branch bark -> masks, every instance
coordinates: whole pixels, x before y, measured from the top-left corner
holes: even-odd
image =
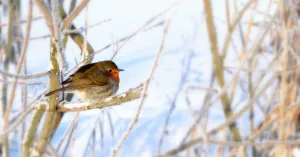
[[[36,111],[33,116],[29,127],[26,133],[25,137],[23,141],[22,149],[22,153],[23,157],[29,157],[30,153],[30,149],[32,145],[34,140],[34,136],[36,131],[38,127],[38,125],[42,117],[43,112],[42,111],[42,107],[40,106]]]
[[[9,18],[8,25],[7,36],[6,38],[7,42],[5,48],[4,71],[8,71],[9,67],[9,56],[13,39],[13,23],[15,15],[15,6],[13,1],[11,0],[10,0],[8,6],[9,15],[8,20]],[[3,84],[2,87],[1,92],[2,102],[1,107],[3,119],[3,130],[4,132],[7,125],[6,118],[5,118],[7,114],[6,112],[7,108],[7,95],[8,89],[7,84]],[[3,145],[2,146],[2,155],[5,157],[9,157],[9,146],[8,137],[5,137],[3,141],[4,141]],[[3,76],[3,80],[6,80],[6,78],[7,77]]]
[[[219,51],[217,41],[217,36],[215,30],[215,26],[214,26],[212,13],[211,4],[210,0],[203,0],[205,13],[206,17],[206,23],[210,41],[211,51],[213,57],[214,69],[214,74],[216,75],[216,79],[220,88],[223,88],[225,84],[224,75],[224,67],[223,62],[220,55],[219,56]],[[226,92],[221,96],[221,100],[223,107],[224,112],[226,116],[226,118],[230,118],[232,115],[232,110],[230,105],[230,101],[228,97],[227,92]],[[232,138],[236,141],[240,141],[241,137],[236,125],[235,121],[229,128],[230,128]]]
[[[203,0],[205,13],[206,19],[206,24],[209,37],[211,50],[213,62],[214,64],[214,73],[216,76],[216,80],[221,89],[225,86],[224,71],[223,59],[221,57],[219,53],[219,50],[217,41],[217,37],[215,27],[213,20],[214,19],[212,13],[211,1],[209,0]],[[233,116],[232,115],[233,112],[230,104],[230,100],[226,91],[221,97],[221,102],[223,107],[223,111],[226,117],[226,119],[228,119]],[[239,131],[237,127],[236,122],[233,122],[229,127],[232,139],[235,141],[241,141],[242,139]],[[242,152],[242,156],[248,156],[244,148]]]
[[[78,102],[80,103],[64,102],[60,103],[57,107],[57,111],[60,112],[77,112],[81,111],[90,110],[98,108],[100,109],[106,107],[114,106],[122,104],[140,98],[142,89],[143,89],[143,84],[140,84],[140,85],[132,89],[131,89],[124,93],[117,95],[112,96],[107,98],[100,102],[94,103],[90,104],[92,103]]]
[[[45,119],[40,135],[39,139],[35,145],[35,147],[32,153],[32,155],[37,156],[41,156],[46,145],[49,139],[50,133],[51,133],[51,129],[55,113],[58,96],[58,94],[54,94],[50,96],[49,96],[48,100],[49,104],[47,106]],[[51,69],[50,82],[50,91],[55,89],[59,88],[59,65],[56,57],[57,51],[57,50],[54,43],[51,44],[51,49],[50,58],[51,64],[53,68]]]
[[[61,30],[63,30],[69,26],[70,24],[78,15],[83,9],[87,4],[89,1],[90,0],[82,0],[80,4],[73,10],[69,16],[64,19],[64,23],[63,24]]]
[[[53,22],[50,10],[49,9],[46,5],[43,0],[34,0],[35,3],[38,7],[42,13],[46,23],[49,29],[51,36],[54,36],[54,31]]]

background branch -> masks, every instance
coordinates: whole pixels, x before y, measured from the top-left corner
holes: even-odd
[[[64,23],[63,24],[61,30],[63,30],[68,27],[70,23],[74,20],[83,9],[87,4],[89,1],[90,0],[82,0],[80,4],[71,12],[69,16],[64,19]]]
[[[48,27],[49,31],[52,37],[53,35],[54,37],[54,29],[52,17],[51,13],[49,9],[46,5],[43,0],[34,0],[35,3],[38,7],[43,15],[45,21]]]

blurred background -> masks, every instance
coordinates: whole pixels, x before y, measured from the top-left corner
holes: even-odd
[[[297,147],[300,143],[298,136],[300,130],[299,85],[299,30],[300,0],[186,0],[182,1],[172,0],[99,0],[1,0],[0,5],[0,102],[1,107],[0,140],[0,151],[3,156],[105,156],[136,156],[140,157],[157,156],[251,156],[255,157],[266,156],[300,156]],[[50,86],[54,87],[56,81],[65,79],[81,65],[111,59],[125,72],[120,73],[120,85],[117,95],[143,84],[149,87],[141,92],[141,98],[115,106],[79,112],[50,112],[49,109],[62,101],[81,102],[76,96],[63,94],[56,101],[43,96],[49,90]],[[61,54],[51,55],[56,50],[57,45],[61,45]],[[66,24],[65,28],[61,29],[62,24]],[[60,66],[55,67],[54,61]],[[55,33],[50,32],[54,28]]]

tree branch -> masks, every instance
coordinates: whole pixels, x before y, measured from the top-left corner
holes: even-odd
[[[28,75],[14,74],[1,70],[0,69],[0,74],[6,76],[6,77],[10,77],[16,79],[26,79],[24,80],[29,79],[31,79],[43,77],[48,76],[50,75],[50,71],[40,73],[36,74]]]
[[[75,112],[89,110],[97,108],[100,108],[119,105],[123,103],[138,99],[139,97],[140,99],[142,88],[143,90],[143,83],[138,86],[132,89],[130,89],[126,92],[118,95],[111,96],[107,98],[100,102],[90,103],[80,102],[76,103],[68,102],[64,102],[60,103],[57,107],[57,111],[60,112]]]
[[[54,31],[54,36],[52,36],[52,40],[55,40],[52,42],[56,45],[57,53],[57,59],[59,64],[60,70],[64,71],[68,69],[68,65],[66,60],[65,53],[63,46],[63,44],[61,38],[61,32],[59,28],[60,27],[60,23],[61,19],[59,15],[58,5],[58,1],[57,0],[53,0],[51,1],[52,11],[52,16]]]
[[[70,23],[74,20],[83,9],[87,4],[89,1],[90,0],[82,0],[80,4],[73,10],[69,16],[64,19],[64,22],[61,28],[61,30],[63,30],[68,27]]]
[[[35,3],[38,7],[42,13],[48,27],[51,35],[52,37],[54,34],[54,30],[52,18],[51,13],[49,10],[49,9],[46,5],[43,0],[34,0]]]
[[[150,80],[152,79],[158,64],[159,58],[161,54],[164,49],[164,47],[166,36],[168,32],[170,23],[171,22],[171,18],[169,18],[168,21],[165,26],[163,32],[163,34],[161,42],[160,47],[157,53],[151,69],[150,72],[148,79],[145,84],[145,86],[142,93],[142,97],[141,102],[137,110],[136,114],[132,120],[127,130],[124,134],[119,142],[115,148],[112,152],[111,156],[114,157],[116,156],[118,152],[121,148],[132,131],[138,120],[143,107],[144,103],[147,98],[148,88],[150,84]]]

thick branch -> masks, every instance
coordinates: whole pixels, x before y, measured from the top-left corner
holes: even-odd
[[[47,106],[45,118],[43,126],[38,140],[35,145],[35,149],[33,150],[31,155],[34,156],[42,156],[43,152],[45,147],[48,142],[54,117],[55,109],[57,103],[58,95],[56,94],[52,94],[54,95],[49,96],[48,100],[49,104]],[[54,43],[51,43],[51,47],[50,58],[52,68],[51,71],[49,87],[50,91],[55,89],[59,88],[59,67],[58,62],[56,57],[55,57],[57,53],[57,50]]]
[[[219,53],[216,30],[215,31],[215,26],[212,13],[213,13],[210,0],[203,0],[205,13],[206,17],[206,22],[208,34],[210,42],[212,57],[214,65],[214,74],[216,75],[216,79],[219,86],[222,88],[225,86],[224,68],[223,61],[220,56]],[[226,117],[226,119],[230,118],[232,115],[232,110],[229,98],[227,92],[223,92],[225,93],[221,96],[221,101],[223,108],[224,113]],[[238,129],[235,122],[233,122],[229,127],[231,135],[234,141],[241,141],[242,138]]]
[[[54,36],[52,36],[52,40],[55,40],[52,42],[56,45],[57,53],[57,59],[59,64],[60,70],[64,71],[68,69],[67,60],[66,62],[65,52],[63,46],[63,44],[61,38],[61,31],[59,29],[60,23],[60,19],[58,7],[58,2],[57,0],[53,0],[51,1],[52,11],[52,16],[54,31]]]
[[[34,139],[34,136],[38,127],[38,125],[41,119],[43,114],[42,110],[42,106],[40,106],[36,111],[32,118],[30,125],[26,133],[26,135],[23,141],[23,146],[22,144],[23,150],[22,148],[22,153],[24,157],[29,157],[30,155],[30,148],[32,147]]]
[[[65,102],[60,103],[57,107],[57,111],[60,112],[75,112],[89,110],[97,108],[100,108],[112,106],[119,105],[123,103],[138,99],[139,97],[140,99],[142,88],[143,90],[143,84],[140,84],[140,85],[132,89],[131,89],[124,93],[117,95],[112,96],[107,98],[100,102],[90,103],[81,102],[77,103]]]

